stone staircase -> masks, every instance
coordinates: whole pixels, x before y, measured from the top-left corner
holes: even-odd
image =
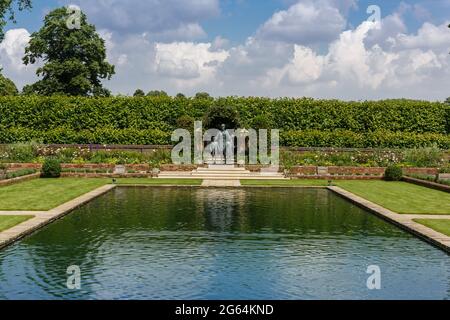
[[[201,167],[190,172],[177,172],[163,171],[158,174],[158,178],[197,179],[220,180],[239,180],[243,179],[256,180],[276,180],[285,179],[284,174],[277,172],[251,172],[242,167],[237,167],[233,165],[208,165],[208,167]]]

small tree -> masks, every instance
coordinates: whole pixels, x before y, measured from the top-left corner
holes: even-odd
[[[177,93],[176,98],[180,99],[184,99],[187,97],[182,93]]]
[[[45,17],[44,25],[39,31],[32,34],[29,44],[25,49],[24,64],[34,64],[39,60],[44,60],[44,66],[37,69],[37,75],[43,78],[25,89],[24,93],[34,93],[44,95],[58,94],[88,96],[108,96],[110,92],[102,87],[102,79],[110,79],[115,72],[114,67],[106,61],[106,53],[105,42],[98,34],[94,26],[88,23],[86,15],[80,11],[79,26],[72,28],[68,24],[72,16],[71,11],[64,7],[52,11]]]
[[[198,99],[209,99],[212,97],[208,94],[210,93],[204,92],[198,92],[197,94],[196,92],[195,98]]]
[[[17,95],[18,93],[17,87],[15,85],[13,81],[5,77],[0,73],[0,96],[6,96]],[[1,68],[0,71],[1,73]]]
[[[145,92],[143,90],[139,89],[138,89],[134,92],[133,96],[136,97],[143,97],[145,96]]]
[[[448,97],[445,102],[446,104],[450,105],[450,97]]]
[[[149,92],[148,91],[147,96],[154,97],[168,97],[168,94],[164,91],[153,90]]]

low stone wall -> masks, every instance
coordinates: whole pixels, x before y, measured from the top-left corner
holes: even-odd
[[[311,175],[332,176],[336,176],[340,175],[347,176],[351,176],[355,175],[360,176],[383,176],[386,168],[378,167],[360,167],[338,166],[319,167],[317,166],[295,166],[287,170],[290,176],[307,176]],[[75,169],[98,170],[107,170],[111,172],[115,169],[115,164],[87,164],[62,164],[62,169]],[[160,171],[169,171],[174,172],[178,171],[183,172],[195,170],[199,167],[203,167],[206,165],[183,165],[165,164],[160,166]],[[22,169],[33,169],[40,170],[43,164],[35,163],[12,163],[8,165],[8,171],[14,171]],[[409,175],[412,174],[435,175],[439,172],[437,168],[403,168],[404,173]],[[137,172],[151,172],[153,168],[148,164],[127,164],[125,166],[127,170],[131,170]],[[246,170],[253,172],[259,172],[266,166],[260,165],[245,165]],[[280,166],[280,172],[284,172],[284,168]]]
[[[317,166],[294,166],[289,171],[289,176],[308,176],[312,175],[327,176],[375,176],[380,177],[384,176],[386,168],[382,167],[360,167],[338,166],[319,167]],[[438,169],[434,168],[404,168],[403,170],[404,174],[414,174],[435,175],[438,173]]]
[[[403,170],[404,174],[414,174],[431,175],[437,175],[439,172],[440,171],[436,168],[404,168]]]
[[[328,167],[328,173],[331,175],[368,175],[383,176],[385,172],[386,169],[381,167],[347,167],[331,166],[333,167]]]
[[[160,166],[160,171],[165,171],[174,172],[179,171],[181,172],[192,171],[198,168],[198,167],[202,167],[204,166],[194,165],[179,165],[169,164],[165,164]]]
[[[61,177],[68,177],[89,178],[152,178],[154,174],[150,173],[127,173],[123,174],[101,173],[79,173],[63,172],[65,173],[61,173]]]

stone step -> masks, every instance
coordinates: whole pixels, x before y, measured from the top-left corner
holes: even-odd
[[[199,171],[246,171],[245,167],[236,167],[233,165],[210,165],[207,167],[200,167],[196,170]]]
[[[198,174],[215,174],[232,175],[238,174],[242,175],[251,174],[251,172],[249,171],[226,171],[214,170],[211,170],[207,171],[193,171],[192,173],[193,175]]]

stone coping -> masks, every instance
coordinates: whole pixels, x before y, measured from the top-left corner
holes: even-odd
[[[213,184],[204,182],[202,185],[141,185],[137,184],[123,185],[114,185],[108,184],[87,193],[48,211],[0,211],[0,215],[32,215],[34,217],[0,233],[0,249],[5,247],[58,219],[66,215],[75,209],[104,194],[117,187],[160,187],[171,188],[175,187],[194,188],[260,188],[316,188],[327,189],[385,220],[413,234],[447,252],[450,253],[450,237],[447,236],[414,221],[414,219],[450,219],[450,215],[420,215],[400,214],[396,213],[336,186],[319,186],[315,187],[311,186],[257,186],[259,185],[248,186],[237,184],[236,181],[225,181],[222,183],[216,180]]]

